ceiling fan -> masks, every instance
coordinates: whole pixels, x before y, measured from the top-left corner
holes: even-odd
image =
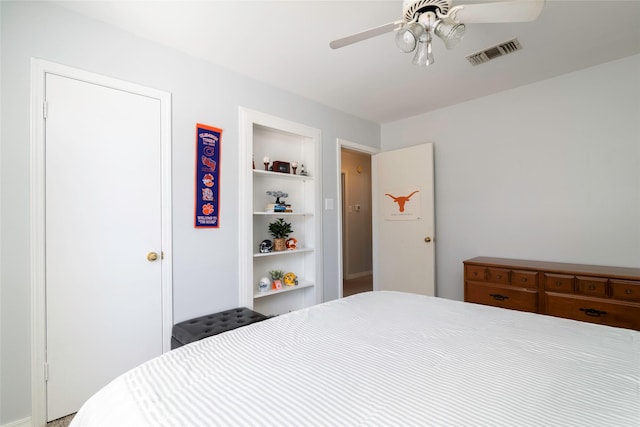
[[[423,66],[427,66],[434,63],[432,51],[432,40],[434,35],[442,39],[447,49],[452,49],[462,40],[465,30],[465,24],[488,23],[526,22],[535,20],[540,14],[545,4],[545,0],[505,0],[486,3],[476,3],[462,4],[451,7],[452,0],[403,0],[403,19],[360,32],[331,42],[329,47],[336,49],[396,30],[396,44],[401,51],[407,53],[415,52],[413,64]]]

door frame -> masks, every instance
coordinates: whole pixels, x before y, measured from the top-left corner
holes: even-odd
[[[47,400],[46,387],[46,321],[45,232],[45,118],[46,113],[45,96],[45,82],[46,74],[53,74],[157,99],[160,101],[161,149],[161,235],[163,258],[161,266],[162,330],[163,352],[170,351],[170,339],[173,320],[172,309],[172,281],[171,188],[171,97],[170,93],[36,58],[31,58],[31,87],[30,172],[30,275],[31,297],[31,373],[32,403],[31,426],[46,426],[46,404]]]
[[[344,148],[363,153],[368,154],[371,156],[381,152],[381,150],[376,148],[357,143],[341,138],[336,138],[336,153],[337,175],[337,209],[339,213],[338,215],[337,237],[338,247],[337,254],[338,276],[339,289],[338,298],[343,298],[343,242],[343,223],[342,219],[343,205],[344,201],[342,200],[341,157],[342,148]],[[375,289],[375,278],[374,280],[374,291]]]

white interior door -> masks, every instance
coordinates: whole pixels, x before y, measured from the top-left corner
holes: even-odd
[[[433,168],[433,144],[429,143],[372,155],[373,250],[374,290],[394,290],[435,296],[434,193]]]
[[[88,397],[121,373],[163,352],[163,332],[161,254],[161,127],[160,100],[53,74],[47,74],[45,85],[47,116],[45,124],[45,166],[46,299],[47,419],[52,420],[76,411]],[[156,261],[148,261],[148,253],[158,253]]]

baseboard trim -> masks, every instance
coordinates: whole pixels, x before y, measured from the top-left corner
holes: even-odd
[[[11,422],[12,423],[2,425],[1,427],[31,427],[31,418],[29,417],[24,419]]]

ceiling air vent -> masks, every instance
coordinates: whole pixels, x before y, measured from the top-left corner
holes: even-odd
[[[468,61],[473,65],[479,65],[487,62],[491,60],[514,52],[522,49],[521,45],[517,38],[511,40],[489,48],[471,55],[467,56]]]

